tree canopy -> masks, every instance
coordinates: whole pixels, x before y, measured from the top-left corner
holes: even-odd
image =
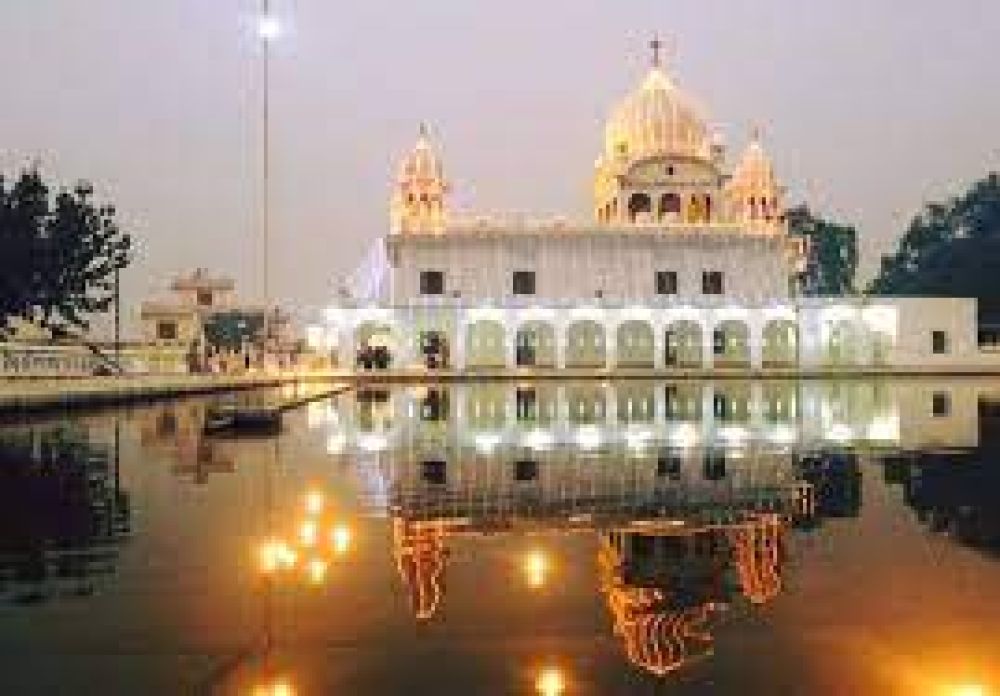
[[[808,295],[821,296],[838,296],[852,293],[858,263],[857,234],[854,227],[829,221],[816,216],[804,204],[788,210],[787,215],[790,234],[806,237],[809,244],[809,255],[804,292]]]
[[[37,171],[25,171],[11,181],[0,175],[0,329],[0,339],[12,333],[12,319],[19,318],[48,330],[56,337],[71,335],[74,330],[86,330],[92,314],[107,311],[114,299],[115,272],[127,266],[132,257],[132,238],[117,227],[114,206],[94,203],[93,187],[85,182],[68,189],[50,187]]]
[[[871,292],[885,295],[948,296],[979,298],[981,306],[1000,304],[1000,175],[992,173],[971,186],[964,194],[944,202],[929,203],[912,221],[900,240],[895,252],[882,258],[879,272],[868,288]]]

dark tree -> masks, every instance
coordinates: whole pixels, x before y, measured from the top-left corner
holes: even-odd
[[[857,231],[851,226],[840,224],[817,217],[804,204],[788,210],[787,215],[790,234],[805,237],[810,245],[804,292],[808,295],[821,296],[838,296],[853,293],[858,260]]]
[[[71,189],[52,190],[36,171],[27,171],[11,182],[0,175],[0,323],[0,339],[10,335],[12,318],[20,318],[48,330],[56,338],[71,337],[89,327],[89,319],[93,314],[107,311],[114,299],[115,275],[131,261],[131,237],[117,228],[114,206],[94,203],[92,186],[83,182]]]
[[[895,252],[882,258],[880,270],[870,287],[871,292],[885,295],[946,296],[974,297],[979,299],[981,308],[1000,304],[1000,175],[993,173],[976,183],[963,195],[942,203],[930,203],[913,220],[901,238]]]

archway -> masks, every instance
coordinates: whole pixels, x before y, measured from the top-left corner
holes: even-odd
[[[650,196],[645,193],[635,193],[630,196],[628,204],[629,217],[630,221],[634,222],[638,220],[647,219],[651,216],[652,210],[652,202]]]
[[[654,361],[653,330],[648,322],[639,320],[631,320],[620,323],[616,333],[616,361],[618,367],[653,367]]]
[[[863,358],[864,332],[855,322],[848,320],[840,320],[831,323],[828,328],[828,339],[826,347],[826,361],[832,365],[853,365],[861,363]]]
[[[658,217],[661,220],[677,220],[681,212],[681,197],[675,193],[664,193],[660,198],[659,204]]]
[[[505,328],[499,321],[489,320],[479,320],[468,325],[466,336],[466,366],[470,368],[483,367],[504,367],[506,363]]]
[[[702,329],[697,322],[690,320],[682,320],[671,323],[666,330],[665,337],[665,365],[669,367],[701,367],[703,363],[703,342]]]
[[[764,367],[790,367],[796,365],[798,361],[798,329],[796,323],[790,320],[771,320],[765,325],[762,335],[762,361]]]
[[[607,363],[605,331],[602,325],[592,320],[581,320],[573,323],[567,328],[566,361],[567,367],[605,367]]]
[[[720,367],[748,367],[750,359],[749,352],[749,330],[746,323],[738,320],[725,320],[717,324],[713,332],[713,365]]]
[[[364,369],[385,369],[391,366],[397,351],[397,342],[391,325],[378,322],[363,322],[356,327],[354,334],[353,354],[349,359],[358,367]]]
[[[538,366],[551,367],[555,365],[555,330],[551,324],[541,321],[527,321],[519,327],[516,335],[515,348],[515,362],[517,366]]]

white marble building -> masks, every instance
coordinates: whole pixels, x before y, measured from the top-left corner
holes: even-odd
[[[808,369],[834,367],[965,369],[990,363],[977,347],[975,301],[949,299],[805,298],[798,295],[808,253],[804,239],[789,234],[784,212],[784,190],[757,133],[731,166],[721,139],[695,101],[679,88],[659,61],[656,42],[649,74],[610,113],[594,171],[591,219],[580,223],[561,217],[539,220],[513,215],[458,214],[449,208],[450,187],[441,157],[424,128],[414,149],[403,158],[391,193],[391,229],[362,286],[380,289],[328,308],[324,325],[311,329],[312,342],[333,351],[343,366],[471,370],[524,369]],[[386,283],[371,281],[383,267]]]

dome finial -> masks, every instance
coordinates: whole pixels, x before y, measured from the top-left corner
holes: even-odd
[[[661,51],[664,47],[664,43],[659,37],[658,33],[654,33],[653,37],[649,44],[652,51],[652,67],[657,68],[661,67]]]

